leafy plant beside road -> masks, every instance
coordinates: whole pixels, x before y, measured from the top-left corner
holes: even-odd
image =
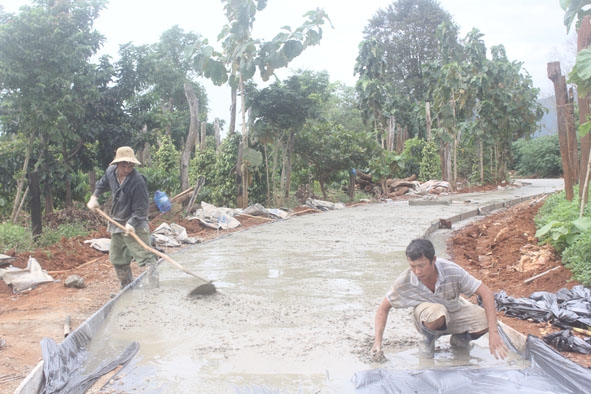
[[[579,202],[577,197],[572,201],[566,200],[564,191],[548,196],[545,203],[540,209],[535,218],[537,230],[535,235],[541,244],[549,243],[561,255],[563,264],[572,271],[574,279],[586,285],[591,285],[591,263],[590,259],[591,253],[591,212],[587,206],[583,215],[579,216]],[[574,196],[579,196],[577,191]]]

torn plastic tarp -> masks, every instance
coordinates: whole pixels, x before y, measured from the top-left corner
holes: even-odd
[[[37,392],[43,394],[83,394],[102,376],[120,365],[125,365],[130,362],[139,350],[139,345],[136,341],[122,346],[121,352],[110,360],[103,360],[99,366],[89,373],[84,372],[83,364],[93,357],[88,350],[88,346],[92,339],[103,324],[115,304],[124,292],[122,291],[71,333],[58,345],[52,339],[44,338],[41,343],[43,358],[43,379],[41,387]],[[123,290],[128,290],[140,285],[147,271],[140,275]]]
[[[20,292],[35,287],[40,284],[54,281],[53,277],[43,270],[38,261],[34,257],[29,257],[26,269],[17,268],[11,266],[5,269],[0,269],[0,276],[4,281],[4,282],[12,287],[14,293]]]
[[[542,339],[549,345],[553,346],[560,351],[564,351],[573,352],[584,354],[591,354],[591,339],[586,340],[578,337],[573,334],[572,331],[567,329],[555,332],[545,335]]]
[[[516,298],[508,296],[504,291],[495,294],[495,299],[498,310],[504,312],[507,316],[519,318],[525,320],[530,319],[536,322],[549,322],[561,328],[591,326],[591,290],[583,286],[579,285],[573,287],[571,290],[564,288],[560,290],[555,294],[542,291],[532,293],[529,298]]]
[[[495,393],[514,393],[533,394],[548,393],[575,394],[587,392],[591,386],[591,371],[565,358],[536,337],[530,335],[527,339],[524,357],[530,361],[530,366],[524,369],[482,368],[466,367],[455,367],[419,370],[401,370],[377,369],[359,372],[354,375],[352,379],[357,393],[386,394],[412,393],[431,394],[457,393],[470,394]]]
[[[137,353],[139,349],[139,343],[133,342],[128,345],[119,356],[111,360],[104,362],[92,372],[88,374],[76,374],[76,376],[72,376],[82,363],[86,359],[87,355],[85,350],[79,351],[73,358],[81,357],[81,361],[71,362],[69,349],[64,349],[64,346],[58,346],[52,339],[44,338],[41,342],[43,356],[44,360],[52,359],[51,363],[48,362],[44,363],[45,386],[42,392],[44,394],[54,393],[67,394],[83,394],[102,376],[115,369],[118,365],[126,366]]]

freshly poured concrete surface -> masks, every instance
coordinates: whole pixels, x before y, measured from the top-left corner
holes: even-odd
[[[198,284],[195,278],[184,273],[165,261],[160,263],[161,287],[153,290],[137,289],[126,293],[114,308],[102,329],[93,339],[89,350],[98,357],[86,367],[90,371],[104,359],[120,353],[125,345],[132,341],[140,342],[140,351],[132,362],[108,388],[117,392],[164,393],[237,393],[254,392],[309,393],[354,393],[352,377],[356,371],[377,368],[415,369],[455,365],[468,365],[474,367],[525,367],[524,362],[516,354],[503,361],[496,360],[489,354],[486,336],[480,339],[469,353],[454,353],[445,337],[439,340],[434,360],[419,360],[416,342],[418,336],[410,320],[410,310],[392,310],[384,336],[386,363],[373,363],[368,355],[373,341],[373,323],[375,310],[394,279],[408,265],[403,253],[410,240],[422,236],[433,222],[492,204],[563,189],[562,180],[528,180],[525,186],[492,193],[464,194],[439,198],[454,200],[453,204],[410,206],[405,202],[380,203],[290,218],[234,234],[175,253],[172,257],[187,268],[213,280],[218,290],[217,294],[200,298],[188,298],[188,293]],[[438,256],[446,257],[444,242],[435,242]],[[445,237],[436,233],[435,241]]]

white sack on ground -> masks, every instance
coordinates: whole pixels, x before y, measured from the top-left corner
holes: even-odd
[[[14,293],[19,292],[35,287],[39,284],[55,281],[46,271],[42,269],[38,261],[34,258],[30,257],[25,269],[16,268],[12,266],[6,269],[0,269],[0,275],[5,282],[12,287]]]
[[[306,205],[310,206],[312,208],[317,209],[323,211],[331,210],[344,209],[345,205],[341,203],[334,203],[326,201],[319,200],[313,199],[307,199],[306,201]]]
[[[284,219],[288,217],[289,213],[284,211],[280,209],[274,209],[272,208],[268,209],[258,203],[256,203],[244,209],[242,213],[252,216],[277,217],[276,218]]]
[[[86,244],[90,244],[90,247],[102,252],[105,253],[109,251],[110,243],[110,239],[108,238],[97,238],[99,239],[95,239],[85,240],[84,243]]]
[[[205,202],[201,202],[202,209],[197,210],[194,216],[188,218],[188,220],[198,220],[203,225],[210,228],[219,229],[223,229],[234,228],[240,226],[240,222],[232,216],[242,211],[223,207],[221,208]]]

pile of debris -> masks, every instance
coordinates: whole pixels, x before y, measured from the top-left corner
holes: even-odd
[[[450,183],[446,181],[436,180],[432,180],[422,183],[417,180],[417,176],[413,175],[409,177],[400,179],[388,179],[381,183],[375,183],[372,178],[372,175],[356,170],[355,172],[356,176],[355,183],[359,188],[369,194],[373,194],[378,198],[382,199],[399,197],[406,194],[414,196],[437,195],[446,195],[452,192]]]

